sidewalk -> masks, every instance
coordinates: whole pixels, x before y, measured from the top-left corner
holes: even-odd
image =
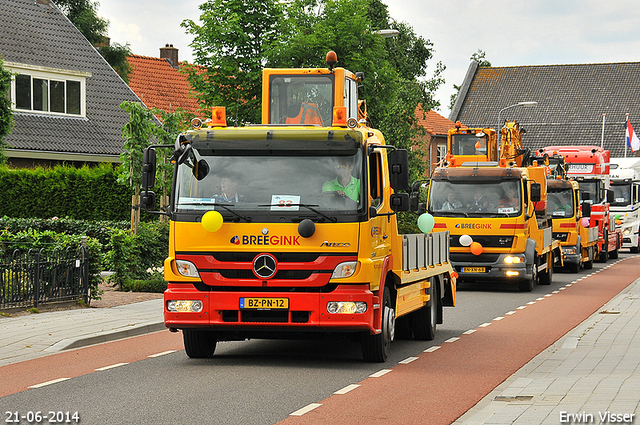
[[[160,298],[111,308],[89,308],[58,311],[14,317],[0,317],[0,366],[16,363],[40,357],[67,349],[76,348],[166,329],[163,320],[163,299]]]
[[[610,301],[601,309],[532,360],[456,421],[455,425],[539,424],[586,423],[594,424],[607,423],[640,423],[640,278]]]

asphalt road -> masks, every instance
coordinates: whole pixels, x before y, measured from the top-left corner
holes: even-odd
[[[385,364],[362,362],[360,344],[347,340],[317,341],[275,341],[259,340],[219,343],[214,358],[203,360],[189,359],[184,353],[180,336],[167,331],[49,356],[2,369],[4,378],[16,383],[13,393],[0,397],[0,409],[6,422],[13,415],[4,412],[78,412],[82,424],[196,424],[273,424],[288,418],[291,413],[329,397],[337,391],[362,381],[380,370],[393,368],[406,359],[419,355],[431,346],[436,346],[518,308],[608,264],[595,263],[593,269],[575,274],[555,272],[551,286],[536,286],[531,293],[519,292],[515,286],[493,286],[463,284],[458,288],[457,307],[444,309],[444,324],[438,326],[436,340],[427,342],[400,339],[392,345],[392,353]],[[71,379],[38,388],[26,389],[27,382],[45,382],[63,375]],[[473,351],[459,355],[473,356]],[[623,251],[621,258],[631,256]],[[164,353],[156,357],[147,356]]]

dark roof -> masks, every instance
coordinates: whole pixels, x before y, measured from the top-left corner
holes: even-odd
[[[603,125],[603,114],[606,114],[604,130],[604,148],[610,150],[612,158],[624,156],[625,146],[625,124],[627,112],[632,126],[640,130],[640,62],[591,64],[499,67],[478,67],[476,62],[472,62],[449,119],[459,121],[470,127],[488,127],[499,128],[505,119],[518,121],[526,131],[523,139],[525,147],[535,149],[552,145],[601,145]],[[514,107],[500,112],[503,108],[525,101],[535,101],[539,104],[536,108]],[[629,149],[627,155],[632,155]]]
[[[14,111],[14,128],[4,140],[8,148],[6,154],[11,157],[17,150],[29,153],[40,151],[96,155],[100,157],[109,156],[113,159],[123,151],[122,127],[128,120],[127,113],[118,107],[122,101],[141,101],[81,33],[75,27],[53,4],[42,0],[0,0],[0,14],[2,21],[0,28],[0,51],[7,67],[7,62],[50,68],[91,73],[86,79],[86,117],[67,117]]]

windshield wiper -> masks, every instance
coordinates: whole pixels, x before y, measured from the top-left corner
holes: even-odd
[[[203,201],[199,202],[183,202],[179,204],[182,205],[212,205],[218,207],[218,206],[229,212],[235,216],[247,222],[251,222],[253,220],[249,217],[245,217],[237,213],[228,207],[232,207],[236,205],[234,204],[222,204],[214,202],[210,202]]]
[[[287,204],[288,207],[295,206],[297,206],[305,208],[313,212],[334,223],[338,221],[336,217],[330,217],[317,210],[311,207],[318,207],[319,205],[294,204]],[[261,207],[279,207],[282,205],[280,204],[264,204],[260,205],[257,206]]]

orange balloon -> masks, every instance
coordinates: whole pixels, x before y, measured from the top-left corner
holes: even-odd
[[[473,242],[470,246],[471,253],[472,253],[477,256],[478,255],[480,255],[483,251],[483,247],[480,243],[476,242]]]

